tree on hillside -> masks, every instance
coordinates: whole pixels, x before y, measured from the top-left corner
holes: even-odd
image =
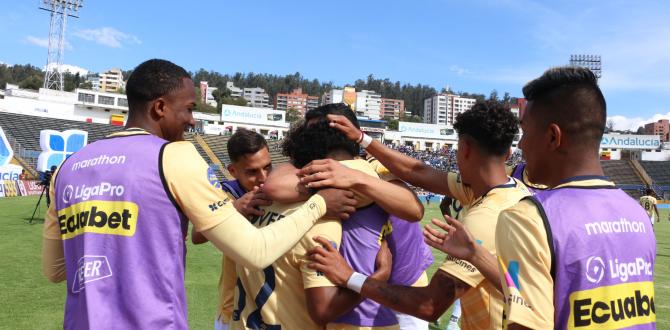
[[[395,119],[391,117],[386,117],[383,119],[387,121],[387,128],[390,130],[397,131],[399,126],[399,120]]]
[[[290,108],[286,111],[285,120],[286,122],[291,123],[291,124],[296,122],[302,118],[302,116],[300,112],[296,109],[294,108]]]

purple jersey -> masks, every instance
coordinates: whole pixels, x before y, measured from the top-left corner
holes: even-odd
[[[372,274],[375,270],[375,260],[380,247],[382,234],[390,232],[389,214],[375,204],[366,207],[358,209],[348,220],[342,222],[343,231],[340,252],[355,271],[367,275]],[[355,308],[342,316],[334,322],[367,327],[389,326],[399,324],[392,310],[369,299],[365,299]]]
[[[551,272],[554,282],[555,329],[576,328],[625,329],[656,329],[653,278],[656,250],[655,236],[646,214],[636,201],[602,177],[578,177],[571,180],[599,179],[607,185],[597,186],[583,186],[567,184],[558,188],[545,191],[538,191],[535,196],[530,198],[538,207],[545,223],[552,256]]]
[[[86,146],[63,163],[55,180],[56,204],[62,239],[66,267],[67,289],[64,324],[64,329],[188,329],[187,306],[184,284],[185,235],[188,223],[166,189],[162,173],[162,151],[168,142],[153,135],[141,134],[103,139]],[[96,159],[113,159],[116,161],[90,166],[78,166]]]
[[[411,286],[418,280],[423,273],[433,262],[433,256],[429,247],[425,244],[422,229],[418,222],[413,223],[391,216],[390,221],[392,228],[391,234],[387,238],[389,248],[393,256],[393,262],[391,276],[389,279],[389,283],[398,285]]]

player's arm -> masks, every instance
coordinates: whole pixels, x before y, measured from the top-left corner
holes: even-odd
[[[207,165],[197,152],[192,144],[187,142],[177,142],[165,145],[161,162],[164,183],[174,201],[186,216],[202,234],[227,256],[242,266],[252,269],[261,269],[269,265],[295,245],[299,240],[319,218],[325,215],[337,218],[347,218],[349,214],[355,211],[354,207],[355,203],[350,192],[334,190],[324,190],[313,196],[293,213],[282,220],[260,229],[253,226],[246,218],[236,211],[230,198],[220,189],[211,184],[207,178]]]
[[[423,319],[433,321],[437,320],[456,299],[466,291],[469,286],[459,280],[452,277],[442,270],[438,270],[433,277],[429,285],[425,287],[413,287],[394,285],[368,277],[363,284],[360,294],[363,298],[368,298],[399,312],[412,315]],[[312,263],[308,266],[323,273],[335,284],[342,287],[346,287],[353,271],[340,254],[336,251],[320,248],[315,248],[310,252]]]
[[[397,180],[387,182],[379,178],[345,166],[339,162],[331,159],[313,160],[298,172],[302,184],[307,184],[308,188],[317,189],[328,187],[343,189],[351,189],[371,199],[378,205],[387,212],[408,221],[419,221],[423,216],[423,206],[412,191],[403,183]]]
[[[42,252],[42,271],[44,276],[51,282],[56,283],[66,280],[66,270],[63,247],[63,243],[61,239],[60,226],[58,219],[56,207],[56,202],[54,184],[57,173],[53,173],[49,191],[51,203],[45,216],[45,220],[43,229]]]
[[[448,186],[444,183],[447,179],[447,172],[441,171],[434,168],[417,159],[405,155],[389,148],[374,139],[373,141],[365,150],[377,159],[395,175],[400,179],[413,185],[434,192],[442,194],[450,195]],[[331,122],[331,126],[341,131],[352,141],[358,141],[361,135],[361,131],[352,124],[346,117],[338,115],[328,115],[328,118]]]
[[[288,163],[274,167],[268,176],[263,186],[263,190],[268,197],[273,200],[284,204],[297,202],[307,200],[312,193],[302,184],[300,182],[298,175],[299,169],[295,168],[292,164]]]
[[[338,318],[358,305],[364,299],[361,295],[344,287],[332,286],[309,287],[305,291],[309,313],[311,318],[317,323],[323,325],[333,322]],[[369,277],[379,281],[386,282],[390,275],[392,267],[391,254],[386,241],[383,241],[375,261],[375,272]],[[339,254],[335,248],[329,244],[323,236],[319,236],[316,242],[322,244],[323,248]],[[308,268],[306,264],[303,267],[309,272],[314,272],[314,270]],[[333,285],[329,280],[328,284]]]
[[[553,318],[554,313],[553,302],[553,281],[550,273],[551,265],[551,255],[543,222],[536,206],[528,200],[524,200],[511,208],[501,212],[496,229],[496,237],[502,238],[496,241],[496,245],[502,284],[506,303],[506,316],[511,329],[548,329],[554,327]]]
[[[432,219],[432,223],[443,230],[443,232],[437,231],[429,225],[424,226],[424,232],[425,242],[432,247],[441,251],[455,258],[467,261],[477,268],[480,274],[490,282],[498,291],[503,292],[501,281],[501,276],[496,257],[482,245],[477,244],[476,240],[465,226],[459,221],[445,214],[446,223],[436,219]]]
[[[255,216],[261,216],[265,213],[259,208],[261,207],[271,205],[272,201],[268,200],[266,196],[260,188],[254,186],[253,190],[246,193],[236,200],[233,195],[226,192],[229,198],[234,199],[233,205],[238,212],[249,219]],[[197,245],[208,242],[207,238],[201,233],[193,229],[191,235],[192,243]],[[303,199],[307,201],[307,198]]]

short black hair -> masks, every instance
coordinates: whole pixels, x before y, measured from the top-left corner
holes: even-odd
[[[543,75],[523,86],[523,93],[526,99],[533,102],[532,111],[537,112],[542,124],[555,123],[574,140],[592,147],[598,148],[606,127],[606,101],[598,85],[597,77],[591,70],[581,67],[568,66],[553,68],[545,71]]]
[[[235,162],[245,155],[254,154],[264,148],[268,148],[268,144],[263,136],[257,132],[245,129],[238,129],[230,138],[227,142],[227,150],[230,161]]]
[[[338,150],[345,151],[353,157],[358,156],[360,148],[358,144],[348,139],[345,135],[335,128],[330,127],[327,114],[342,115],[351,121],[353,125],[359,128],[359,124],[355,114],[346,104],[342,103],[324,105],[308,111],[305,115],[304,119],[292,128],[288,135],[283,141],[282,146],[283,154],[291,159],[292,164],[297,167],[302,167],[313,160],[326,158],[329,153]]]
[[[135,111],[141,111],[143,106],[148,102],[152,101],[162,96],[169,94],[182,87],[183,83],[183,78],[191,79],[190,74],[183,68],[169,61],[160,59],[151,59],[142,63],[135,68],[128,79],[126,86],[126,92],[129,109],[129,116],[132,116]]]
[[[467,136],[473,139],[481,150],[496,156],[502,156],[506,155],[510,148],[515,137],[519,130],[517,117],[513,114],[508,106],[500,102],[493,101],[477,102],[471,109],[457,115],[454,127],[458,133],[459,137]]]
[[[645,192],[646,195],[653,195],[654,193],[654,192],[651,188],[647,188]]]

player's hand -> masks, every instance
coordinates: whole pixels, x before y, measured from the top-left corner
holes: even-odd
[[[342,220],[348,219],[350,214],[356,212],[355,206],[358,204],[354,198],[354,193],[350,191],[332,188],[324,189],[317,192],[317,194],[322,196],[325,200],[327,209],[325,216],[329,218],[338,218]]]
[[[252,191],[248,192],[238,199],[233,202],[233,204],[237,211],[246,217],[251,218],[255,216],[261,216],[265,213],[260,207],[272,205],[272,201],[263,193],[260,187],[255,186]]]
[[[315,160],[304,166],[297,174],[301,177],[300,182],[310,188],[317,188],[329,187],[343,189],[349,189],[354,187],[357,183],[361,182],[360,175],[362,172],[346,167],[339,162],[331,159],[322,159],[320,160]]]
[[[330,127],[335,128],[344,133],[346,137],[352,141],[356,142],[360,139],[361,135],[361,131],[352,124],[345,116],[339,115],[327,115],[327,117],[330,122]]]
[[[314,248],[308,251],[308,257],[310,261],[308,267],[322,273],[335,285],[345,287],[353,271],[344,259],[337,249],[335,249],[327,239],[318,236],[313,238],[313,240],[321,245]]]
[[[446,222],[436,219],[432,219],[432,223],[443,230],[443,232],[437,230],[428,225],[424,226],[424,237],[425,241],[428,245],[456,258],[468,261],[475,255],[477,246],[476,240],[472,236],[468,230],[460,222],[449,216],[445,215]]]
[[[392,267],[392,254],[388,246],[387,240],[383,239],[381,244],[379,252],[377,254],[375,261],[375,271],[370,277],[380,281],[386,282],[390,278]]]

